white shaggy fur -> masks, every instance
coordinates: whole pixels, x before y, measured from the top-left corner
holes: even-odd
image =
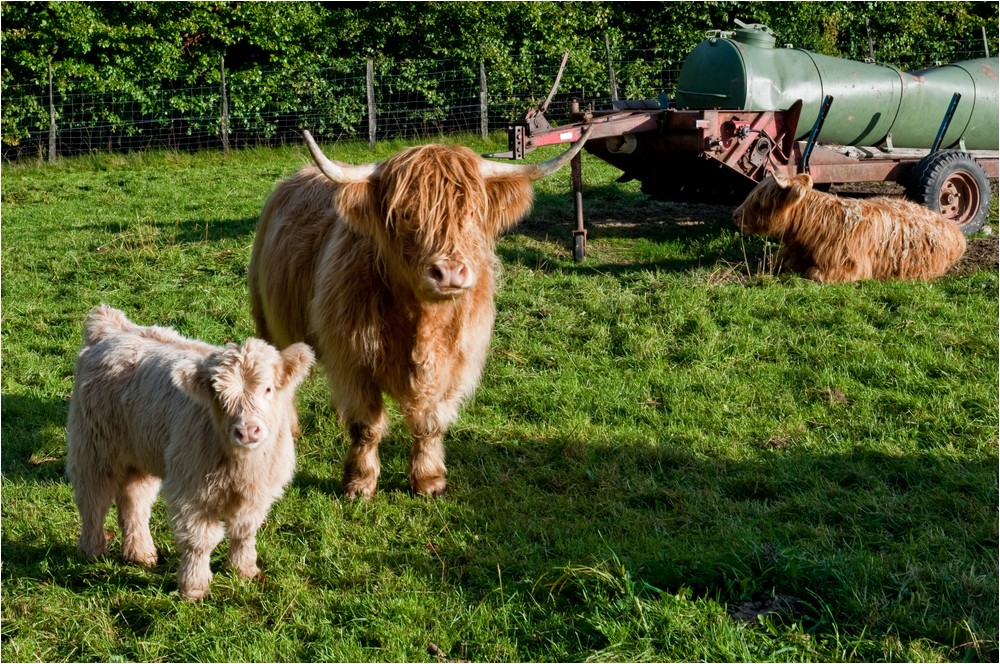
[[[298,430],[294,404],[295,390],[313,363],[313,352],[304,344],[293,344],[281,352],[259,339],[218,347],[182,337],[170,328],[137,326],[121,312],[103,305],[92,310],[86,322],[83,345],[79,353],[67,427],[67,468],[83,523],[78,546],[88,558],[106,554],[108,539],[102,524],[113,501],[117,504],[124,559],[147,566],[157,563],[157,552],[149,530],[150,509],[161,486],[181,559],[177,586],[183,598],[196,601],[207,594],[211,577],[209,556],[226,532],[230,540],[228,561],[245,578],[258,576],[255,536],[274,500],[280,496],[294,472],[293,431]]]

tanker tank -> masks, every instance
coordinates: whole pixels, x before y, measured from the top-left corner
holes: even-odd
[[[701,42],[686,59],[679,75],[675,107],[699,110],[724,109],[751,111],[786,110],[801,98],[803,105],[796,139],[806,139],[826,94],[835,98],[817,140],[830,144],[900,148],[930,148],[955,92],[962,94],[941,147],[971,150],[997,150],[1000,146],[998,76],[997,58],[971,60],[909,73],[887,65],[863,63],[819,54],[788,46],[776,48],[776,39],[769,27],[758,24],[742,24],[732,33],[718,33]]]

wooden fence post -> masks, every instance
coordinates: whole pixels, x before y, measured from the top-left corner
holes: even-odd
[[[369,145],[371,149],[374,149],[376,142],[376,114],[375,103],[374,80],[374,68],[373,59],[367,60],[366,77],[366,84],[368,112]]]
[[[614,68],[612,60],[608,33],[604,34],[608,64],[610,91],[612,101],[619,101],[618,92]]]
[[[990,57],[989,45],[987,37],[987,34],[985,26],[981,26],[982,36],[984,47],[985,55],[986,59]]]
[[[48,157],[49,164],[56,162],[56,126],[54,100],[53,75],[51,58],[48,66],[49,82],[49,111],[50,119],[49,134]]]
[[[225,78],[225,71],[224,56],[220,56],[221,88],[221,136],[222,146],[224,153],[228,153],[230,149],[229,138],[228,134],[229,114],[228,102]]]
[[[488,95],[487,84],[484,61],[480,60],[479,82],[480,86],[480,111],[481,125],[480,130],[482,139],[486,140],[489,134],[488,121]]]

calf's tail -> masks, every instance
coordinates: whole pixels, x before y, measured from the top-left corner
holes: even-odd
[[[125,331],[134,327],[133,323],[119,310],[103,304],[96,307],[90,311],[84,325],[84,344],[91,345],[109,333]]]

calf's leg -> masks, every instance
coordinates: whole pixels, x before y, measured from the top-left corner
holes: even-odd
[[[199,600],[207,596],[212,576],[210,565],[210,555],[224,535],[224,528],[221,522],[212,516],[189,511],[182,508],[172,516],[175,536],[181,558],[178,573],[178,587],[182,598],[189,601]]]
[[[257,565],[256,540],[256,534],[262,524],[267,511],[266,506],[264,509],[250,511],[236,515],[228,522],[226,528],[229,542],[228,563],[244,578],[250,578],[259,577],[260,571]]]
[[[157,551],[150,532],[149,523],[152,507],[159,490],[160,480],[153,476],[132,470],[124,481],[117,495],[118,521],[122,534],[122,557],[126,560],[145,566],[154,566],[157,562]]]
[[[121,480],[112,474],[95,472],[90,468],[75,468],[72,479],[75,500],[81,516],[82,528],[78,543],[79,550],[88,558],[92,559],[107,554],[109,534],[104,530],[104,522]]]

